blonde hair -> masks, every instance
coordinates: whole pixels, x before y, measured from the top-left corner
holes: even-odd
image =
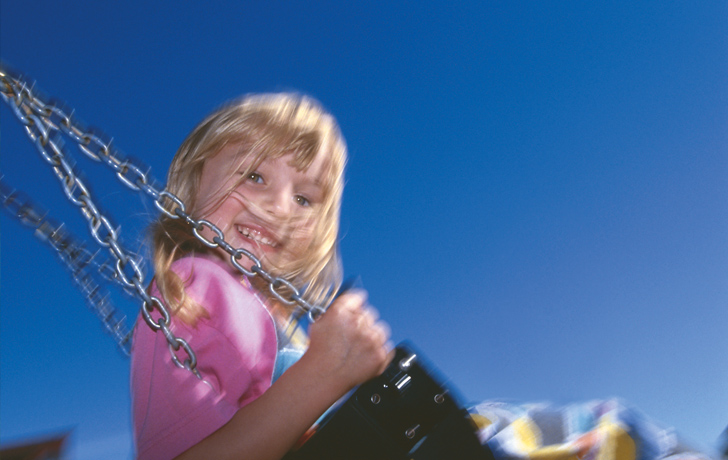
[[[305,289],[305,296],[309,302],[321,305],[328,305],[341,284],[342,272],[338,246],[339,215],[344,182],[343,175],[347,154],[346,146],[335,119],[312,98],[296,94],[273,94],[249,95],[220,108],[201,122],[182,143],[170,166],[167,181],[167,190],[185,203],[186,210],[196,218],[196,195],[205,161],[216,155],[226,146],[232,144],[240,145],[240,161],[251,160],[249,170],[256,168],[262,161],[293,154],[291,164],[301,171],[307,169],[317,156],[324,155],[326,159],[322,181],[324,200],[317,214],[313,232],[313,240],[304,257],[286,267],[287,273],[276,273],[279,267],[262,267],[276,276],[283,276],[300,290]],[[170,269],[174,261],[189,254],[209,252],[208,248],[196,239],[190,226],[179,219],[172,219],[163,214],[151,227],[156,284],[168,307],[185,322],[193,323],[202,315],[206,315],[204,308],[185,295],[184,281]],[[268,293],[263,287],[257,277],[251,279],[261,292]]]

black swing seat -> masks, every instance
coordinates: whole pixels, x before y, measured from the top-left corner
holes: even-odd
[[[359,386],[349,397],[322,420],[311,437],[298,448],[287,455],[284,460],[490,460],[494,457],[487,446],[482,446],[476,435],[476,428],[468,413],[457,400],[454,391],[449,390],[420,354],[414,352],[409,344],[400,344],[396,349],[395,357],[383,374]]]

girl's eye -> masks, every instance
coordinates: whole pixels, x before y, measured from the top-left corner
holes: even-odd
[[[305,197],[300,195],[296,195],[294,198],[295,202],[301,206],[305,207],[310,206],[310,200]]]
[[[263,177],[259,174],[254,172],[248,174],[247,179],[255,183],[264,183]]]

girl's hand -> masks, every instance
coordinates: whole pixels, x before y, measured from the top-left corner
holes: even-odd
[[[333,379],[328,383],[335,383],[342,386],[344,392],[382,373],[392,358],[393,351],[389,343],[389,327],[383,322],[378,320],[378,316],[374,310],[366,304],[366,293],[361,290],[351,290],[339,296],[324,315],[309,327],[310,341],[309,349],[306,354],[308,358],[315,358],[322,378]]]

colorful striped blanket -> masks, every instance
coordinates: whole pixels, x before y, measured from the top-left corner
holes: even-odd
[[[472,416],[479,428],[478,434],[482,443],[487,443],[498,460],[592,460],[650,460],[659,459],[682,460],[694,459],[707,460],[710,456],[693,450],[681,442],[673,430],[661,427],[618,400],[606,400],[557,407],[549,404],[518,405],[502,402],[484,402],[470,409]]]

